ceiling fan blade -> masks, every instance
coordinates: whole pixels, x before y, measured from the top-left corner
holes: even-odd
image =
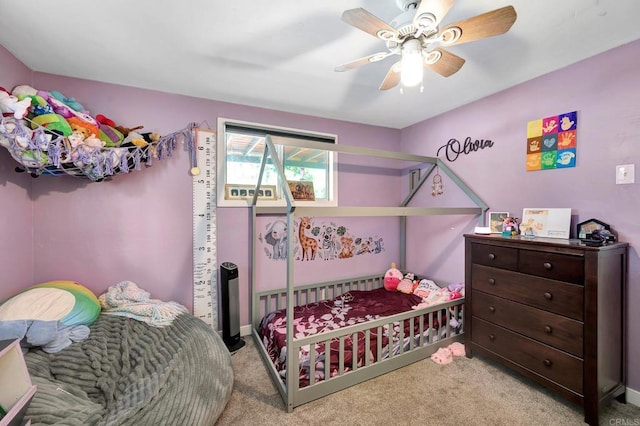
[[[395,38],[397,39],[398,33],[395,29],[363,8],[355,8],[343,12],[342,17],[343,21],[379,39],[387,40]]]
[[[437,48],[430,51],[424,63],[424,66],[447,78],[461,69],[460,68],[464,65],[465,61],[464,59],[452,53],[440,48]]]
[[[423,25],[427,27],[435,29],[446,15],[454,4],[455,0],[421,0],[413,20],[414,26],[419,27]]]
[[[385,58],[393,53],[390,52],[379,52],[338,66],[333,69],[337,72],[341,72],[353,69],[370,63],[379,61]]]
[[[511,6],[507,6],[502,8],[492,11],[446,26],[440,33],[444,38],[440,43],[444,46],[450,46],[475,41],[480,39],[494,36],[502,34],[508,31],[516,20],[517,16],[515,9]]]
[[[400,61],[399,61],[392,65],[380,86],[378,90],[387,90],[392,88],[398,85],[400,81],[401,77],[401,70]]]

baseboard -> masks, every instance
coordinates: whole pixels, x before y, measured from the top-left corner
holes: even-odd
[[[634,405],[640,407],[640,391],[634,390],[630,388],[626,387],[626,393],[625,395],[627,403],[633,404]]]
[[[245,325],[240,327],[240,335],[242,336],[246,336],[251,335],[251,325]]]

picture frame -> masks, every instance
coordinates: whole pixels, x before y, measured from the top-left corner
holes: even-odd
[[[303,201],[315,201],[315,195],[314,190],[313,181],[287,181],[290,190],[294,200]]]
[[[571,212],[571,208],[524,208],[522,218],[520,225],[520,231],[522,235],[532,237],[538,237],[559,238],[568,239],[570,235]]]
[[[487,225],[490,229],[490,233],[502,233],[503,227],[504,218],[508,217],[510,216],[509,212],[489,212],[488,221]]]
[[[604,230],[609,231],[611,230],[610,225],[603,222],[594,218],[592,218],[586,221],[581,222],[576,225],[576,234],[577,238],[582,240],[589,239],[594,231],[600,231]]]
[[[255,190],[255,185],[227,184],[225,186],[225,200],[248,200],[253,198]],[[258,199],[261,200],[277,200],[276,185],[261,185],[259,190]]]

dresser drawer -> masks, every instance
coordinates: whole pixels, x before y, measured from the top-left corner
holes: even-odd
[[[581,256],[575,256],[563,254],[551,253],[528,250],[520,250],[518,268],[520,272],[548,278],[561,281],[565,281],[578,284],[582,284],[584,280],[584,258]]]
[[[472,290],[472,315],[483,319],[570,353],[578,357],[583,358],[583,324],[575,320],[505,299]]]
[[[579,394],[583,394],[583,363],[581,359],[508,330],[504,328],[474,317],[472,324],[472,336],[473,342],[519,365],[567,388]]]
[[[472,264],[472,280],[471,287],[478,290],[522,303],[581,321],[583,321],[584,302],[584,286],[552,280],[510,271]]]
[[[518,250],[510,248],[490,245],[471,243],[471,254],[474,263],[512,270],[517,270],[518,266]]]

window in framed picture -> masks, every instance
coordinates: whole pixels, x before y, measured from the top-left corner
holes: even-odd
[[[489,221],[488,226],[490,229],[491,233],[502,233],[504,220],[507,217],[509,217],[509,212],[489,212]]]

